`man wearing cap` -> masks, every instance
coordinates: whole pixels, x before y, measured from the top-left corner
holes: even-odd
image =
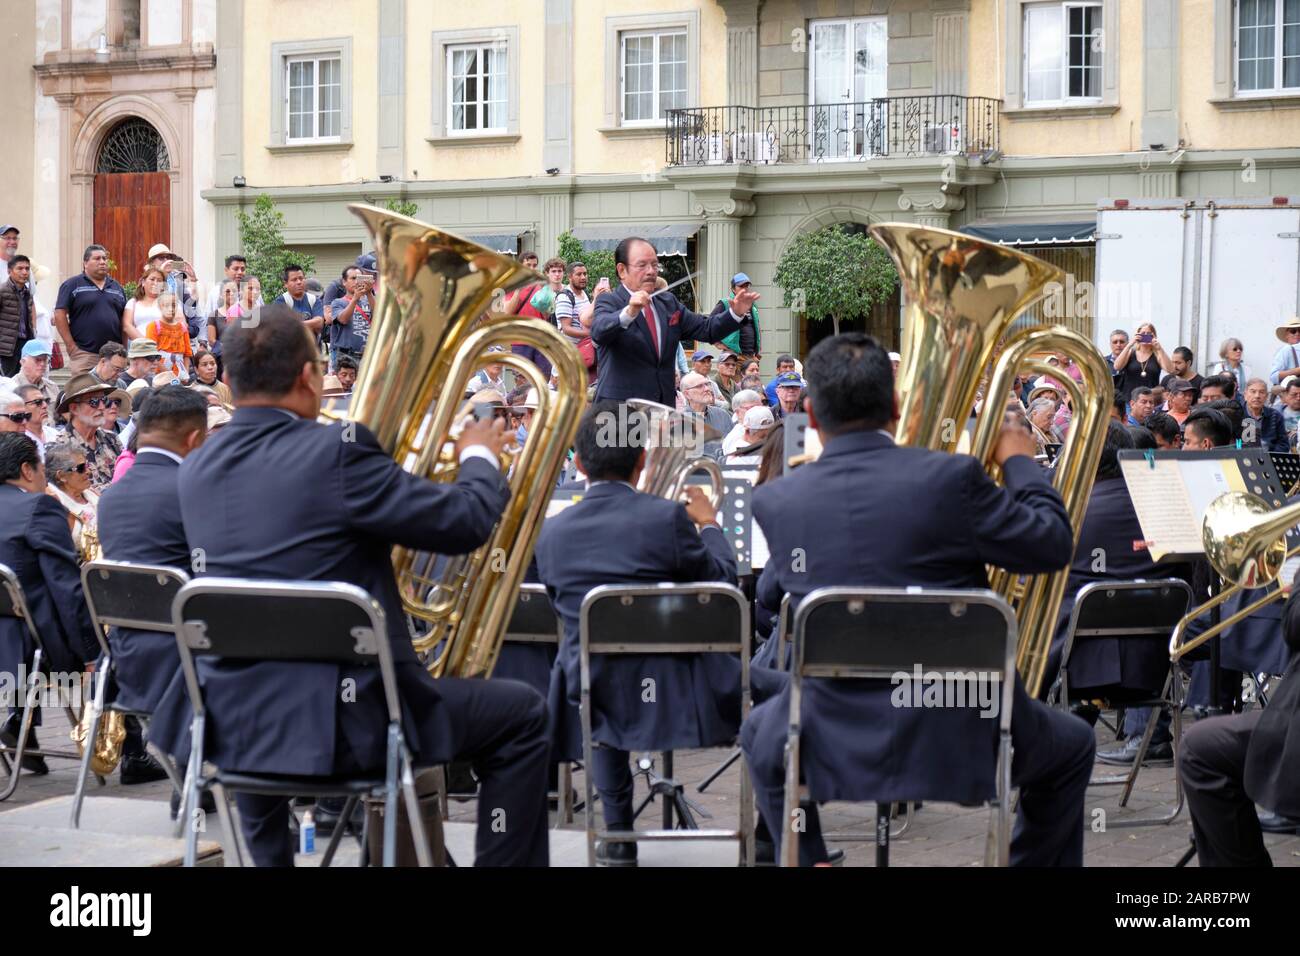
[[[1165,385],[1166,395],[1166,413],[1181,427],[1192,408],[1197,388],[1189,381],[1178,377],[1171,376]]]
[[[784,419],[787,415],[801,411],[799,404],[799,396],[806,384],[803,378],[795,371],[781,372],[775,380],[775,387],[777,402],[773,409],[774,414],[777,419]]]
[[[146,387],[151,387],[158,363],[162,358],[162,354],[153,340],[146,338],[138,338],[131,342],[127,352],[128,368],[117,380],[116,387],[129,391],[134,382],[143,381]]]
[[[735,394],[739,389],[738,373],[739,369],[739,357],[731,351],[722,351],[718,361],[718,367],[710,378],[721,401],[729,406]]]
[[[757,307],[751,304],[748,314],[750,321],[721,339],[718,344],[732,354],[760,358],[761,347]],[[720,301],[713,311],[713,315],[725,315],[734,300],[737,293],[743,291],[748,293],[752,285],[751,279],[744,272],[735,274],[731,281],[731,292],[725,300]]]
[[[1269,376],[1270,385],[1279,386],[1285,378],[1294,375],[1300,375],[1300,315],[1275,329],[1276,337],[1284,344],[1274,354]]]
[[[770,408],[757,404],[746,412],[743,419],[743,435],[740,448],[726,457],[726,464],[730,466],[752,467],[757,468],[761,462],[761,452],[758,447],[767,437],[775,423],[775,418]]]
[[[699,349],[691,354],[690,361],[692,370],[709,381],[715,403],[720,403],[724,400],[720,391],[712,379],[714,354],[706,349]]]
[[[111,484],[115,462],[122,449],[120,441],[115,434],[104,429],[105,417],[104,405],[114,388],[99,382],[86,372],[75,376],[69,381],[65,394],[57,409],[59,414],[69,413],[68,445],[85,455],[92,488],[96,493]]]
[[[683,339],[712,342],[752,321],[749,312],[758,295],[746,288],[736,293],[731,310],[708,316],[689,311],[669,290],[656,291],[660,263],[654,246],[643,238],[630,237],[621,241],[615,251],[615,265],[619,286],[596,300],[591,336],[596,346],[599,373],[596,390],[596,400],[642,398],[672,407],[675,403],[675,365],[678,346]]]
[[[122,286],[109,274],[108,251],[103,245],[91,244],[83,252],[83,273],[63,281],[57,296],[53,322],[63,340],[70,348],[68,368],[71,375],[87,372],[97,363],[99,349],[108,341],[124,341],[123,316],[127,298]]]
[[[768,405],[774,408],[778,405],[778,400],[776,390],[777,381],[783,373],[796,371],[796,362],[793,356],[788,354],[782,354],[777,358],[776,369],[777,375],[764,387]]]
[[[35,339],[28,342],[23,346],[19,362],[20,370],[11,380],[11,387],[16,388],[25,385],[33,385],[39,388],[52,406],[58,399],[59,390],[48,374],[51,352],[49,344],[39,339]]]

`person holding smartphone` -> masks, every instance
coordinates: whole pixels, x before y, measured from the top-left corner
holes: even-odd
[[[1114,359],[1113,365],[1116,376],[1114,384],[1116,395],[1129,395],[1138,387],[1152,387],[1159,384],[1163,373],[1174,373],[1174,364],[1159,342],[1154,326],[1149,322],[1138,324],[1133,338]]]
[[[373,318],[373,290],[375,279],[373,274],[357,266],[351,266],[345,271],[344,280],[345,296],[335,299],[331,306],[331,323],[337,328],[332,341],[332,360],[336,368],[339,356],[349,355],[359,363],[364,351]]]

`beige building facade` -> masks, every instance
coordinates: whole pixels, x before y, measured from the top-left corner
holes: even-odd
[[[27,70],[6,64],[12,82],[33,88],[35,156],[18,177],[34,184],[30,196],[16,196],[14,216],[55,225],[25,246],[65,273],[95,230],[95,167],[109,132],[130,116],[154,127],[166,151],[171,239],[209,277],[239,244],[237,213],[264,192],[276,199],[290,245],[315,254],[323,281],[369,245],[347,202],[414,201],[420,218],[505,250],[551,253],[565,230],[594,246],[630,233],[649,232],[663,256],[685,255],[703,309],[724,294],[733,271],[747,271],[761,292],[765,361],[785,350],[804,350],[823,325],[789,314],[771,277],[793,237],[833,222],[856,227],[900,219],[979,232],[1052,257],[1082,280],[1092,278],[1098,200],[1300,196],[1300,57],[1300,31],[1285,0],[645,0],[500,0],[491,4],[419,3],[405,0],[32,0],[34,23],[6,26],[34,50]],[[897,337],[896,318],[885,310],[867,325],[887,340]],[[107,64],[95,53],[102,32],[108,41]]]

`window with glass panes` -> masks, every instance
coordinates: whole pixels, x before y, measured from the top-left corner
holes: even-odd
[[[1098,3],[1033,4],[1024,8],[1025,103],[1042,105],[1082,100],[1099,100],[1102,95],[1102,62],[1104,46],[1102,35],[1102,6]]]
[[[508,58],[504,44],[451,46],[447,49],[449,133],[471,133],[506,130],[508,102]]]
[[[291,143],[316,140],[338,140],[342,126],[341,58],[335,57],[291,58],[286,61],[286,121],[287,141]]]
[[[1300,91],[1300,0],[1238,0],[1236,33],[1237,89],[1242,92],[1254,92],[1291,90]]]
[[[621,35],[622,79],[622,123],[629,124],[662,122],[668,111],[687,107],[687,34],[683,31],[628,32]]]

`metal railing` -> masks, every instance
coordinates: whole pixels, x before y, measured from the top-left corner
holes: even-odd
[[[731,164],[793,164],[885,158],[978,153],[998,149],[999,100],[950,94],[879,98],[861,102],[769,107],[720,106],[668,111],[666,126],[666,157],[668,166]]]

